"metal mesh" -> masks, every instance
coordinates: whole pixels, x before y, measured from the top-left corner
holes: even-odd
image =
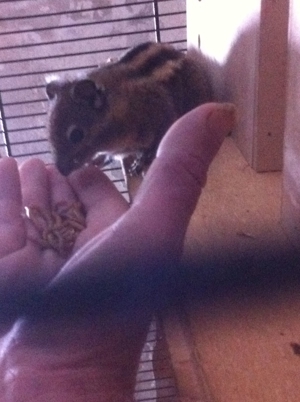
[[[135,398],[137,402],[149,402],[153,401],[162,402],[179,402],[179,398],[177,392],[176,384],[174,379],[173,370],[170,357],[162,328],[158,321],[154,320],[151,325],[140,361],[139,371],[137,377]]]
[[[186,31],[185,0],[152,1],[148,0],[21,0],[0,1],[0,154],[14,156],[20,163],[33,155],[48,163],[52,162],[45,125],[47,109],[47,101],[44,88],[46,75],[65,73],[76,73],[96,67],[111,57],[117,57],[126,49],[144,41],[160,41],[172,43],[181,50],[186,49]],[[176,389],[172,374],[171,365],[164,339],[155,321],[152,323],[142,356],[140,368],[137,380],[136,399],[140,401],[176,401]],[[128,199],[128,194],[120,166],[116,162],[107,168],[106,172],[121,193]]]

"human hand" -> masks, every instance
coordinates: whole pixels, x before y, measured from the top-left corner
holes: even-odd
[[[158,154],[156,159],[147,173],[146,177],[130,210],[105,231],[100,233],[76,253],[63,268],[52,282],[52,286],[62,284],[64,280],[81,282],[83,278],[97,278],[113,272],[113,276],[122,269],[126,270],[133,265],[137,267],[142,265],[144,269],[155,265],[155,261],[160,265],[162,259],[178,261],[181,255],[184,235],[190,218],[206,180],[206,174],[210,163],[219,149],[224,137],[224,133],[228,133],[233,127],[235,116],[235,111],[232,105],[221,106],[214,104],[207,104],[187,114],[173,125],[159,147]],[[214,124],[219,126],[213,128]]]
[[[226,134],[231,130],[234,123],[234,112],[233,107],[207,104],[190,112],[173,125],[166,136],[133,204],[129,209],[112,187],[108,186],[108,193],[94,189],[94,180],[100,188],[103,181],[89,169],[74,173],[63,186],[69,195],[70,189],[81,199],[91,217],[90,224],[78,239],[73,256],[65,263],[50,251],[27,251],[28,261],[42,264],[28,274],[36,278],[31,282],[44,285],[46,303],[39,308],[28,311],[26,316],[16,322],[11,332],[4,338],[0,362],[1,384],[0,395],[10,395],[2,401],[48,401],[52,399],[58,402],[109,401],[131,401],[137,363],[152,312],[138,288],[140,284],[135,278],[135,274],[150,278],[154,270],[180,258],[186,229],[206,178],[206,173]],[[80,294],[80,284],[102,283],[103,288],[95,286],[98,293],[106,292],[105,281],[128,271],[133,267],[134,273],[126,285],[109,293],[106,302],[99,304],[97,299],[89,298],[88,287],[85,295]],[[93,194],[99,196],[105,214],[94,197],[87,206],[85,195],[89,187]],[[13,265],[13,256],[6,253],[4,257],[10,261],[12,270],[21,268]],[[60,187],[57,198],[52,186],[52,199],[59,201],[62,193]],[[17,202],[13,216],[19,215],[21,202]],[[14,254],[25,248],[23,239],[22,247],[10,249]],[[28,203],[32,196],[24,191],[24,202]],[[5,286],[15,286],[13,281],[6,281]],[[70,293],[70,287],[76,289],[76,293]],[[27,175],[20,181],[25,185]],[[32,267],[24,258],[27,264],[23,269]],[[53,308],[53,302],[62,308]],[[0,263],[1,270],[6,267]],[[59,183],[60,176],[54,182]],[[73,298],[64,297],[71,294]]]
[[[38,240],[40,236],[36,228],[29,219],[24,219],[24,207],[34,205],[49,213],[54,204],[61,202],[71,203],[77,200],[81,201],[86,211],[86,221],[87,227],[79,235],[74,246],[73,253],[95,235],[113,222],[128,209],[127,203],[104,174],[100,174],[97,168],[84,169],[72,177],[68,178],[61,176],[53,166],[47,167],[40,161],[36,159],[29,160],[18,170],[16,161],[11,158],[3,158],[0,162],[0,301],[11,295],[15,298],[28,291],[40,290],[56,275],[67,260],[52,249],[44,249]]]

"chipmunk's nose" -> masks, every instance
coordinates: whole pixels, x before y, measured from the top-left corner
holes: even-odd
[[[71,159],[69,160],[65,157],[61,157],[57,156],[55,159],[55,164],[58,170],[62,175],[67,176],[73,171],[80,167],[80,165],[75,162],[75,161]]]

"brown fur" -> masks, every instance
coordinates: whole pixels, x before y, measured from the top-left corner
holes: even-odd
[[[114,155],[124,155],[134,153],[145,155],[148,162],[153,156],[162,137],[173,122],[182,115],[198,105],[213,100],[212,89],[208,73],[203,66],[168,45],[154,43],[143,49],[133,54],[132,58],[128,57],[115,62],[108,63],[86,74],[83,80],[92,81],[95,85],[95,93],[88,87],[79,99],[74,99],[75,85],[83,79],[63,80],[49,83],[47,89],[50,100],[49,125],[49,134],[57,166],[63,174],[68,174],[73,170],[90,161],[97,152],[101,152]]]

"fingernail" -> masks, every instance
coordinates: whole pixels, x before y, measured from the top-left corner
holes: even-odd
[[[212,111],[208,117],[207,122],[208,127],[211,132],[217,133],[225,135],[229,134],[235,126],[237,118],[237,111],[235,105],[231,103],[221,103],[216,106],[215,110]]]

